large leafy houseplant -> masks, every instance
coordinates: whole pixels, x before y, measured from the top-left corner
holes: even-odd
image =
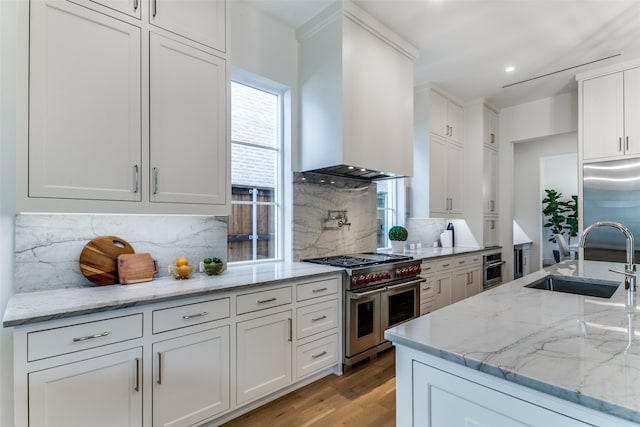
[[[564,229],[568,230],[569,238],[569,242],[571,237],[577,237],[578,233],[578,195],[572,195],[570,201],[563,202],[565,206],[568,213],[566,217]]]
[[[564,224],[566,220],[565,214],[568,210],[566,202],[562,201],[562,194],[553,189],[545,189],[546,197],[542,200],[543,206],[542,212],[544,216],[544,228],[549,228],[551,235],[548,240],[551,242],[556,243],[555,234],[564,234]]]

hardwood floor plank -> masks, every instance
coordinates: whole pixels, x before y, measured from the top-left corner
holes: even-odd
[[[359,363],[341,377],[335,376],[326,377],[239,417],[220,427],[333,427],[395,427],[395,353],[393,347],[379,354],[376,359]]]

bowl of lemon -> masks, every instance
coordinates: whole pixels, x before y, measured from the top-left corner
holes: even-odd
[[[168,266],[168,271],[170,275],[176,279],[181,280],[189,279],[192,276],[196,269],[196,265],[190,265],[188,259],[182,257],[177,259],[175,263]]]
[[[205,258],[202,265],[204,270],[206,274],[211,275],[218,275],[226,270],[226,263],[217,258]]]

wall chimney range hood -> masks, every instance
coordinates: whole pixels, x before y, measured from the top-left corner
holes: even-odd
[[[386,179],[411,176],[413,172],[413,67],[418,50],[396,35],[350,1],[338,0],[299,29],[296,34],[299,44],[301,117],[299,170],[366,180]]]

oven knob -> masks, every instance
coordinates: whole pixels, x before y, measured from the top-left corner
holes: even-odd
[[[418,266],[417,268],[417,272],[418,274],[422,272],[422,270],[421,266]]]
[[[415,275],[416,274],[418,273],[419,267],[415,267],[415,266],[411,268],[411,273]]]
[[[391,274],[390,272],[386,272],[385,277],[387,279],[391,279]]]
[[[368,275],[364,278],[364,282],[367,283],[371,282],[371,277],[372,276]]]
[[[377,276],[377,280],[380,281],[384,279],[384,277],[382,273],[378,273]]]
[[[408,269],[404,268],[400,270],[400,276],[404,277],[405,275],[406,277],[407,271],[407,270]]]
[[[364,277],[361,275],[360,277],[359,275],[355,281],[357,285],[362,285],[364,282]]]
[[[371,277],[371,282],[375,282],[377,281],[377,277],[376,274],[372,274]]]

